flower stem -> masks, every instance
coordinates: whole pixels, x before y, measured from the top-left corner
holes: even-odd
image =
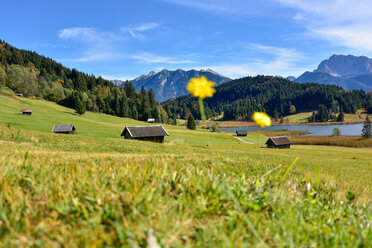
[[[200,112],[202,120],[203,123],[204,121],[205,123],[206,119],[204,111],[203,99],[199,97],[198,99],[199,101]]]

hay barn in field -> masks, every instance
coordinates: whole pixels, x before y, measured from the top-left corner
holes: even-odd
[[[31,109],[22,109],[21,111],[23,115],[32,115],[33,110]]]
[[[249,132],[242,130],[237,130],[236,133],[237,136],[247,136],[247,133]]]
[[[121,135],[122,137],[123,135],[125,139],[136,139],[145,141],[149,141],[161,143],[164,141],[164,136],[169,136],[169,135],[162,125],[157,125],[155,126],[129,126],[125,127]]]
[[[75,125],[54,125],[53,130],[52,128],[52,132],[56,133],[69,134],[74,134],[75,130],[76,130],[74,126]]]
[[[267,148],[272,148],[285,149],[289,149],[290,147],[293,143],[287,136],[279,136],[277,137],[270,137],[265,144],[267,145]]]

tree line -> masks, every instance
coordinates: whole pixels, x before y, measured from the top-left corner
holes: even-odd
[[[146,120],[149,118],[155,118],[157,122],[168,123],[174,123],[174,118],[169,118],[168,114],[163,108],[155,99],[155,94],[153,90],[146,91],[144,88],[138,93],[130,82],[126,82],[124,86],[117,86],[108,80],[81,72],[75,69],[70,69],[51,59],[40,55],[35,52],[18,49],[0,40],[0,87],[6,86],[15,92],[20,93],[27,97],[35,97],[53,101],[59,104],[75,109],[77,113],[82,114],[87,110],[97,112],[140,120]]]
[[[234,80],[230,82],[222,84],[216,87],[216,92],[212,98],[205,99],[205,113],[208,118],[220,116],[223,112],[223,120],[237,120],[250,121],[254,112],[261,111],[268,113],[272,118],[276,120],[290,114],[303,111],[314,111],[314,118],[309,121],[326,121],[332,119],[336,119],[341,113],[341,118],[344,113],[354,113],[361,108],[366,108],[368,112],[372,113],[372,94],[367,95],[363,90],[345,90],[338,86],[313,83],[295,83],[280,77],[266,76],[260,76],[253,77],[246,77]],[[197,100],[189,95],[169,100],[163,103],[164,109],[171,114],[180,114],[182,118],[187,118],[191,113],[195,118],[200,119],[200,115]]]

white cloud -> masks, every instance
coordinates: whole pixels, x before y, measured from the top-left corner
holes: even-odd
[[[275,58],[276,59],[287,63],[292,62],[294,62],[300,60],[304,58],[303,54],[299,52],[294,49],[285,48],[269,46],[258,44],[251,44],[252,48],[256,49],[262,53],[270,54],[274,56]]]
[[[288,66],[288,64],[277,60],[273,61],[263,60],[258,61],[254,61],[245,63],[229,63],[217,65],[214,65],[207,67],[225,76],[232,78],[238,78],[246,76],[264,75],[285,76],[283,77],[290,76],[300,76],[303,72],[307,70],[307,67],[296,67]]]
[[[114,33],[110,32],[100,32],[93,28],[83,27],[70,27],[72,28],[67,28],[60,30],[57,34],[60,39],[67,40],[74,40],[86,42],[91,43],[96,43],[98,42],[103,43],[107,43],[118,40],[122,39],[123,38]]]
[[[181,64],[194,63],[194,61],[175,58],[162,56],[155,55],[151,53],[145,52],[141,52],[141,53],[133,55],[130,57],[141,63],[156,64],[156,63],[169,64]]]
[[[140,33],[142,32],[157,28],[159,25],[158,23],[152,22],[151,23],[147,23],[136,27],[123,27],[120,29],[122,33],[124,33],[128,32],[133,38],[142,39],[144,38],[144,35]]]
[[[121,56],[121,55],[114,51],[114,43],[125,39],[119,35],[112,32],[105,32],[99,31],[93,28],[85,27],[72,27],[60,30],[57,34],[59,38],[66,41],[70,40],[82,43],[84,43],[83,48],[78,57],[72,58],[68,58],[60,59],[60,61],[75,62],[86,62],[105,61],[109,60],[116,59]]]
[[[121,58],[122,56],[116,53],[108,52],[101,52],[97,51],[95,52],[84,52],[81,57],[71,58],[62,59],[59,61],[64,62],[64,61],[68,62],[85,62],[104,61],[111,60]]]
[[[92,28],[78,27],[71,27],[73,28],[68,28],[60,30],[58,33],[58,37],[62,39],[69,39],[78,38],[91,39],[95,37],[95,33],[93,29]]]
[[[311,1],[305,0],[275,0],[298,11],[299,11],[293,19],[300,21],[304,24],[311,35],[333,43],[333,44],[366,51],[372,51],[372,36],[371,32],[372,22],[372,1],[368,0],[330,0],[326,1],[320,0],[315,0]]]
[[[174,4],[190,7],[199,9],[203,10],[221,12],[237,12],[239,8],[236,8],[230,5],[231,1],[221,0],[163,0],[165,1]]]

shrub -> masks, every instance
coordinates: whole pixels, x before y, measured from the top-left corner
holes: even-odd
[[[334,128],[332,132],[332,136],[340,136],[341,134],[341,132],[339,128]]]

